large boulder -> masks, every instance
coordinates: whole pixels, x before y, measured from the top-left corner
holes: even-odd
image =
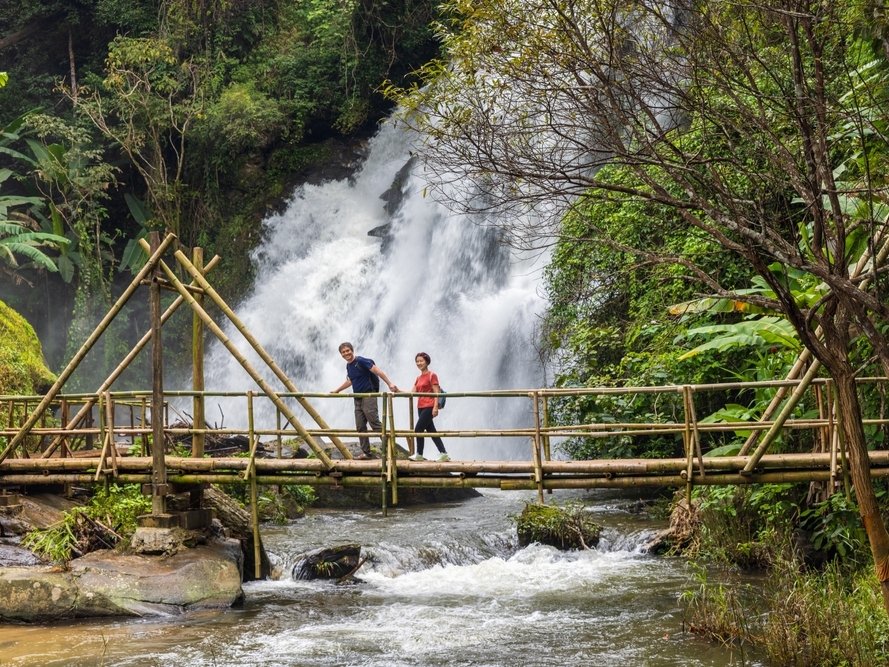
[[[19,313],[0,300],[0,395],[33,395],[43,393],[54,383],[56,378],[47,367],[44,359],[41,345],[33,328]]]
[[[326,548],[321,548],[303,554],[298,557],[292,569],[292,578],[298,580],[329,579],[342,579],[354,573],[362,563],[360,559],[360,545],[354,544],[349,544]]]
[[[10,567],[0,569],[0,621],[38,621],[79,617],[168,615],[191,609],[222,608],[231,606],[242,600],[241,575],[241,549],[237,540],[220,540],[207,545],[182,550],[168,557],[120,554],[112,551],[96,551],[70,562],[68,571],[50,567]]]
[[[595,523],[587,510],[582,506],[570,503],[564,506],[528,503],[519,517],[516,518],[518,543],[523,547],[533,543],[545,544],[563,550],[576,550],[593,548],[598,545],[602,527]]]

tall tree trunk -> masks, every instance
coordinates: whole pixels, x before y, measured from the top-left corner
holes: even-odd
[[[78,88],[76,74],[76,68],[72,33],[69,27],[68,36],[68,47],[69,67],[70,83],[72,102],[74,106],[77,106],[78,96]]]
[[[854,486],[859,509],[869,541],[874,561],[876,575],[880,585],[886,610],[889,614],[889,534],[880,514],[871,478],[866,439],[862,423],[861,407],[852,368],[832,373],[836,388],[836,396],[840,437],[844,439],[849,458],[850,471]]]

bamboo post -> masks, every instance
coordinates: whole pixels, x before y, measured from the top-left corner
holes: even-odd
[[[100,452],[97,468],[94,479],[98,481],[103,473],[106,461],[107,453],[109,442],[106,436],[105,423],[105,414],[104,405],[106,398],[105,394],[98,395],[99,425],[99,433],[102,446]]]
[[[145,425],[147,421],[147,405],[144,395],[141,399],[141,405],[140,426],[144,429]],[[143,432],[142,439],[142,455],[145,456],[149,453],[147,438]]]
[[[176,237],[170,233],[157,247],[155,251],[150,255],[149,259],[91,334],[58,377],[29,418],[0,454],[0,462],[6,459],[9,454],[21,443],[36,423],[40,415],[52,401],[98,339],[127,302],[146,276],[152,271],[162,255]]]
[[[250,456],[247,469],[244,474],[244,479],[249,479],[250,483],[252,526],[253,530],[254,562],[254,575],[256,579],[261,579],[261,546],[259,526],[257,479],[255,464],[255,457],[257,445],[257,439],[254,427],[253,392],[248,390],[247,395],[248,437],[250,444]]]
[[[750,457],[749,461],[741,474],[750,474],[773,441],[777,436],[805,393],[812,381],[819,371],[821,364],[815,358],[804,376],[794,390],[782,409],[756,449]]]
[[[687,394],[688,406],[688,412],[690,416],[692,431],[692,439],[694,444],[695,454],[697,456],[699,469],[701,477],[705,477],[705,471],[704,467],[700,432],[696,414],[696,410],[694,402],[694,387],[689,385]]]
[[[532,458],[534,469],[534,480],[537,487],[538,497],[538,501],[541,505],[545,503],[543,489],[543,473],[541,463],[541,426],[540,403],[539,393],[535,391],[530,394],[533,404],[535,431],[534,435],[531,440],[532,444]]]
[[[693,476],[693,449],[691,427],[689,408],[690,402],[688,396],[689,388],[683,385],[682,389],[684,409],[684,428],[683,435],[686,457],[686,497],[688,509],[691,512]]]
[[[275,410],[276,420],[276,458],[280,459],[282,456],[283,443],[282,438],[282,429],[281,414],[280,410],[276,406]]]
[[[129,419],[130,435],[129,433],[130,451],[131,455],[134,453],[136,437],[135,434],[135,422],[134,407],[131,402],[128,407],[129,409]]]
[[[84,448],[90,450],[94,449],[94,437],[92,433],[86,433],[84,437]],[[86,427],[90,430],[93,426],[94,422],[93,409],[92,411],[93,406],[92,404],[86,416]]]
[[[388,411],[389,405],[388,401],[384,398],[383,405],[383,417],[381,421],[382,430],[381,431],[381,472],[380,476],[382,513],[384,517],[388,517],[388,502],[387,495],[388,491],[387,484],[387,474],[388,442],[389,444],[388,433],[389,429],[388,422]]]
[[[111,397],[109,392],[104,392],[98,396],[98,405],[100,429],[100,439],[102,443],[97,470],[95,474],[95,481],[99,480],[103,473],[107,472],[107,466],[108,460],[110,457],[113,475],[117,477],[117,470],[116,449],[114,445],[113,432],[113,406]]]
[[[152,457],[152,514],[157,515],[165,514],[166,510],[167,476],[165,462],[163,377],[163,354],[161,330],[160,270],[156,261],[153,266],[152,276],[149,291],[150,322],[152,338],[152,384],[151,407],[152,441],[151,447]],[[152,255],[159,246],[159,234],[155,231],[150,234]]]
[[[180,250],[174,253],[179,262],[192,278],[234,325],[260,357],[289,391],[296,394],[301,393],[292,381],[265,350],[240,319],[196,268]],[[323,429],[331,429],[313,406],[303,397],[297,395],[296,399],[313,420]],[[351,452],[342,442],[338,436],[330,435],[331,440],[344,457],[348,459],[352,458]]]
[[[415,431],[414,397],[411,397],[409,401],[409,425],[411,433]],[[414,436],[408,436],[407,440],[408,446],[408,454],[412,455],[416,452],[415,445],[415,440]]]
[[[545,393],[542,397],[543,405],[543,425],[544,429],[548,429],[550,425],[548,403],[548,397]],[[551,445],[549,433],[545,433],[543,442],[544,444],[545,461],[551,461]]]
[[[41,415],[40,424],[41,428],[46,428],[47,422],[47,411],[44,411]],[[43,445],[46,437],[45,435],[41,435],[39,441],[36,451],[39,454],[43,449]],[[26,447],[24,450],[27,455]]]
[[[332,467],[332,462],[328,455],[317,443],[312,435],[308,432],[278,395],[258,373],[209,315],[196,301],[181,282],[167,265],[162,261],[158,264],[166,274],[169,281],[185,299],[193,310],[198,313],[204,323],[220,341],[263,391],[266,396],[275,404],[311,448],[316,455],[328,468]]]
[[[111,456],[111,460],[113,475],[116,477],[118,473],[117,456],[117,450],[114,438],[114,404],[110,392],[106,392],[105,397],[106,421],[106,426],[109,443],[109,449]]]
[[[397,444],[395,438],[394,407],[394,399],[392,394],[387,392],[385,399],[388,403],[389,429],[389,443],[388,450],[389,454],[388,465],[388,475],[391,486],[391,501],[394,508],[398,505],[398,487],[397,452]]]
[[[205,426],[204,379],[204,352],[203,341],[204,333],[201,318],[194,312],[192,318],[192,353],[193,387],[195,394],[193,398],[193,425],[197,425],[202,430],[192,434],[192,456],[198,458],[204,456],[205,436],[203,430]],[[193,250],[193,263],[196,269],[201,275],[205,274],[203,263],[203,249],[196,246]],[[202,294],[198,294],[195,301],[202,306],[204,298]]]
[[[117,379],[145,347],[152,338],[152,332],[150,328],[142,337],[114,370],[109,375],[97,390],[97,394],[110,388]],[[63,421],[66,429],[72,429],[76,427],[94,404],[94,400],[88,400],[70,421],[66,417]],[[185,301],[180,295],[164,312],[161,318],[162,325],[172,316]],[[209,273],[222,259],[216,254],[204,268],[204,273]],[[57,447],[59,438],[65,436],[60,436],[50,444],[43,457],[48,459]],[[143,410],[142,419],[142,425],[147,420]],[[133,444],[135,444],[135,436],[133,436]]]
[[[69,412],[69,404],[67,399],[62,399],[61,408],[61,415],[62,423],[67,423]],[[65,458],[70,455],[70,445],[69,447],[67,436],[62,436],[62,444],[61,457]]]

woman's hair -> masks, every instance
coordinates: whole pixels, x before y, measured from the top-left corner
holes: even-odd
[[[415,359],[421,357],[426,361],[427,365],[431,363],[431,360],[430,355],[424,352],[419,352],[415,355]]]

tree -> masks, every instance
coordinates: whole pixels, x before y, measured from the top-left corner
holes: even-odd
[[[885,297],[887,244],[887,65],[884,48],[885,18],[868,2],[826,3],[813,0],[780,0],[776,3],[600,0],[451,0],[451,22],[438,27],[450,60],[425,67],[423,84],[408,93],[405,120],[427,131],[428,141],[418,150],[448,189],[445,197],[454,205],[481,212],[519,213],[534,209],[538,216],[504,218],[506,238],[519,245],[547,244],[559,233],[558,222],[566,207],[587,199],[643,200],[678,214],[685,225],[704,233],[744,260],[776,296],[737,294],[693,261],[648,247],[633,247],[594,225],[589,239],[652,262],[675,263],[714,296],[734,298],[783,313],[804,345],[823,365],[835,382],[840,433],[849,452],[852,477],[886,607],[889,612],[889,537],[874,496],[855,380],[854,346],[864,338],[885,372],[889,374],[889,306]],[[791,270],[809,275],[827,288],[824,297],[813,304],[797,301],[786,277]],[[599,168],[607,163],[623,166],[635,176],[634,184],[599,177]],[[651,217],[653,232],[670,215]]]
[[[182,212],[187,140],[195,122],[204,111],[205,102],[199,82],[202,69],[192,61],[179,61],[170,44],[161,39],[116,37],[109,46],[105,78],[98,87],[82,86],[78,92],[66,86],[63,91],[78,111],[88,117],[103,134],[119,146],[145,181],[149,206],[153,217],[152,226],[179,234]]]

